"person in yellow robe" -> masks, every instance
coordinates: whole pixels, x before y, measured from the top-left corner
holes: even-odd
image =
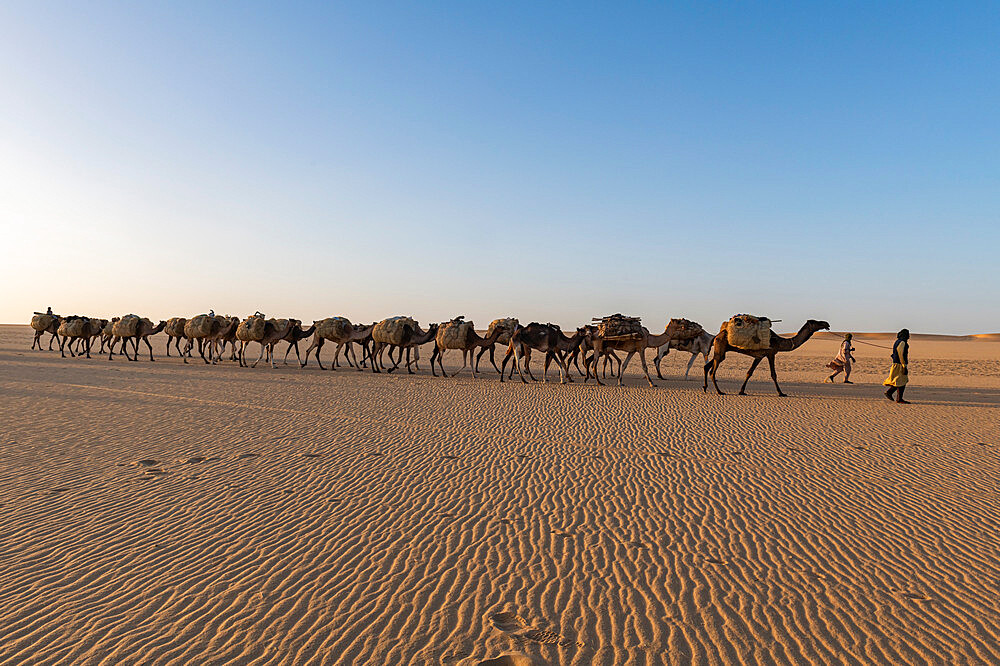
[[[897,335],[897,339],[892,350],[890,373],[883,383],[888,389],[884,392],[887,398],[892,401],[895,392],[895,401],[900,404],[911,404],[903,396],[908,380],[908,342],[910,335],[908,329],[902,329]]]

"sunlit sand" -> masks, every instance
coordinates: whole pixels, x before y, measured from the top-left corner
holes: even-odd
[[[57,352],[28,351],[33,333],[26,325],[0,327],[0,625],[4,632],[0,663],[301,664],[661,664],[997,663],[1000,659],[1000,494],[1000,341],[913,338],[910,406],[890,403],[880,393],[889,351],[858,343],[852,385],[821,384],[840,338],[820,334],[795,352],[779,355],[778,373],[787,398],[777,398],[767,372],[759,369],[743,397],[702,393],[700,364],[683,380],[689,354],[672,352],[663,362],[664,379],[651,389],[634,362],[622,388],[589,384],[500,383],[485,358],[481,376],[431,377],[426,346],[417,376],[308,368],[189,364],[163,357],[164,334],[152,338],[156,360],[61,359]],[[737,391],[751,359],[732,356],[718,373],[723,390]],[[450,373],[461,361],[456,353],[444,361]]]

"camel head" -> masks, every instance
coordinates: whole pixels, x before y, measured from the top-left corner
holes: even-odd
[[[825,330],[830,330],[830,325],[828,322],[820,320],[814,320],[810,319],[805,323],[804,328],[808,328],[814,331]]]

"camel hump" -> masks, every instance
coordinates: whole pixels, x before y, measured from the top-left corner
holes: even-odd
[[[770,346],[771,332],[771,320],[767,317],[757,316],[746,314],[737,314],[724,323],[720,332],[726,331],[728,343],[734,347],[749,350],[757,350],[766,349]]]

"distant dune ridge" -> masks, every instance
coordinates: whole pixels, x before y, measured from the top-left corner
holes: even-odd
[[[1000,616],[996,604],[1000,565],[1000,438],[1000,347],[995,336],[911,340],[911,407],[892,404],[880,395],[888,351],[859,344],[853,385],[822,384],[840,335],[819,336],[778,360],[783,386],[793,397],[777,399],[766,372],[749,382],[749,397],[703,394],[700,379],[682,380],[689,354],[670,352],[659,388],[647,388],[638,366],[617,386],[500,383],[491,367],[480,378],[389,375],[282,366],[249,370],[230,362],[214,366],[163,357],[165,335],[152,339],[157,362],[58,357],[58,352],[29,351],[33,332],[26,325],[0,329],[0,664],[422,664],[512,666],[623,664],[1000,664]],[[718,375],[724,387],[737,388],[751,360],[735,355]]]

